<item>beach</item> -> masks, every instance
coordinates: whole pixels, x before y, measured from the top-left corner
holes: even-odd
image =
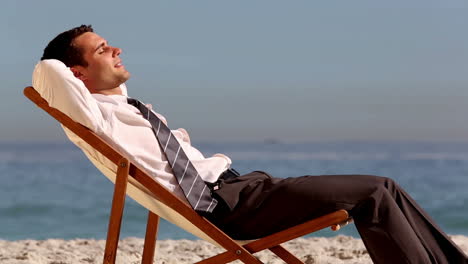
[[[109,213],[114,185],[98,172],[78,149],[70,144],[48,143],[26,144],[0,144],[0,245],[0,264],[33,264],[102,263]],[[291,177],[312,172],[316,174],[345,174],[351,172],[388,176],[403,186],[448,234],[457,234],[452,238],[464,251],[468,253],[468,217],[466,206],[468,200],[466,168],[468,168],[468,144],[454,143],[359,143],[310,143],[306,144],[226,143],[200,145],[203,152],[211,155],[218,152],[225,153],[236,161],[236,168],[242,173],[266,167],[273,176]],[[372,263],[354,225],[350,225],[336,233],[329,230],[320,231],[312,237],[300,238],[284,245],[306,263]],[[162,219],[159,229],[155,263],[176,264],[192,263],[220,252],[219,248],[202,241],[195,241],[195,237]],[[131,199],[127,199],[121,233],[117,263],[140,263],[147,211]],[[256,255],[265,263],[284,263],[266,251]]]
[[[66,240],[58,239],[48,239],[46,240],[24,240],[12,241],[0,240],[0,263],[5,264],[57,264],[80,263],[102,263],[103,253],[105,245],[105,240],[81,239]],[[361,240],[348,236],[339,235],[331,238],[319,237],[299,238],[284,244],[285,247],[307,264],[344,263],[366,264],[372,262]],[[204,241],[195,240],[163,240],[157,242],[154,264],[178,264],[193,263],[221,252],[220,248]],[[116,263],[123,263],[127,264],[140,263],[144,239],[140,238],[130,237],[120,240]],[[274,264],[285,263],[267,250],[256,254],[259,259],[265,263]],[[454,235],[451,239],[468,255],[468,236]],[[242,263],[237,261],[231,263]]]

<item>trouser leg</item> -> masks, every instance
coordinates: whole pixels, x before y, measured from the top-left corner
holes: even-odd
[[[238,203],[232,212],[221,207],[209,219],[232,236],[239,239],[247,239],[261,237],[298,224],[327,213],[340,209],[349,210],[353,218],[372,259],[376,263],[466,263],[466,257],[456,246],[435,224],[413,200],[396,184],[390,179],[382,177],[362,175],[342,175],[310,176],[282,179],[268,177],[264,174],[255,173],[226,182],[218,192],[222,196],[229,192],[230,196],[237,195]],[[235,185],[243,185],[242,189],[238,190]]]
[[[375,241],[381,240],[383,235],[389,237],[382,241],[393,241],[393,244],[400,247],[407,259],[407,263],[467,263],[467,259],[462,250],[458,248],[423,209],[400,187],[393,180],[384,178],[383,184],[370,196],[373,197],[358,205],[354,210],[353,214],[356,214],[356,225],[358,230],[367,246]],[[377,254],[384,255],[389,253],[385,250],[386,243],[380,243],[382,244],[373,251],[382,251]],[[370,211],[379,213],[370,217],[364,215]],[[364,217],[360,218],[361,213]],[[421,252],[416,254],[413,252]]]

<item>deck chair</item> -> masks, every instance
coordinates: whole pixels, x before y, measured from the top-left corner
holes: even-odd
[[[39,107],[48,113],[74,134],[89,144],[91,151],[84,150],[85,154],[98,169],[115,184],[109,222],[103,263],[115,263],[121,223],[126,195],[128,195],[143,206],[149,210],[142,259],[142,263],[146,264],[153,263],[159,219],[161,217],[202,239],[224,248],[224,252],[198,262],[200,264],[215,264],[226,263],[236,260],[249,264],[263,263],[252,254],[267,249],[268,249],[288,264],[305,264],[279,244],[328,227],[337,230],[351,221],[347,211],[341,210],[328,214],[271,235],[256,240],[246,241],[238,241],[231,238],[217,227],[194,211],[187,202],[179,198],[126,158],[89,129],[80,124],[75,122],[65,114],[50,106],[32,86],[24,88],[24,94]]]

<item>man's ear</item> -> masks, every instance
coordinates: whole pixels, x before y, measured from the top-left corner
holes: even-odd
[[[85,81],[86,79],[86,75],[84,73],[84,67],[77,65],[78,66],[74,66],[70,67],[70,69],[76,78],[81,79],[79,80]]]

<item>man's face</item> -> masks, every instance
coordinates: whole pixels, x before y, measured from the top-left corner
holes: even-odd
[[[77,78],[82,80],[91,93],[112,94],[121,94],[119,86],[130,78],[130,73],[125,69],[119,56],[122,50],[108,45],[107,41],[98,35],[92,32],[87,32],[74,39],[73,44],[81,49],[84,59],[88,64],[88,66],[72,66],[71,69]]]

